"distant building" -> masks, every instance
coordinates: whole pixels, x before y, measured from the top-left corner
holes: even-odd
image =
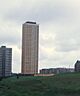
[[[40,70],[40,74],[54,74],[65,73],[70,72],[74,72],[74,69],[72,68],[52,68],[48,69],[42,69]]]
[[[75,72],[80,72],[80,61],[78,59],[77,62],[75,64]]]
[[[6,46],[1,46],[0,49],[0,77],[11,76],[11,72],[12,62],[12,48],[6,48]]]
[[[57,73],[63,73],[74,72],[74,68],[56,68],[55,73],[59,74]]]
[[[42,69],[40,70],[40,74],[53,74],[55,72],[55,68],[51,68],[49,69]]]
[[[23,75],[24,74],[37,74],[38,72],[38,48],[39,42],[38,44],[39,38],[39,25],[35,23],[37,22],[32,22],[28,21],[29,22],[25,22],[22,27],[22,71],[21,69]]]

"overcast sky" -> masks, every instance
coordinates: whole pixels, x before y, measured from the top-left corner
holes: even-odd
[[[12,47],[13,49],[13,60],[12,64],[13,68],[12,67],[13,72],[20,72],[21,70],[21,44],[22,24],[27,21],[36,21],[39,25],[40,29],[39,34],[39,56],[39,69],[45,68],[60,67],[74,67],[74,63],[75,63],[77,59],[80,59],[80,0],[0,0],[0,46],[5,45],[8,47]]]

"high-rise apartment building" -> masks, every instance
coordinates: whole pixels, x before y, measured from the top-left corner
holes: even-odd
[[[0,49],[0,77],[11,76],[11,72],[12,62],[12,48],[6,48],[6,46],[1,46]]]
[[[24,23],[22,29],[22,73],[25,74],[37,74],[38,72],[38,48],[39,34],[39,25],[35,23],[37,22],[31,22],[27,21],[29,22]]]

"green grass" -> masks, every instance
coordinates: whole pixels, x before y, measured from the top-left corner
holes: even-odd
[[[0,96],[80,96],[80,73],[70,73],[66,74],[61,74],[49,77],[24,77],[26,76],[22,77],[21,77],[18,79],[15,77],[8,78],[4,79],[1,81],[0,82]]]

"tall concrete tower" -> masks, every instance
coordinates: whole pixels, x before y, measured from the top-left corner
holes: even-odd
[[[32,22],[28,21],[29,22],[24,23],[22,27],[22,73],[25,74],[37,74],[38,72],[38,52],[39,38],[39,25],[35,23],[37,22]]]

